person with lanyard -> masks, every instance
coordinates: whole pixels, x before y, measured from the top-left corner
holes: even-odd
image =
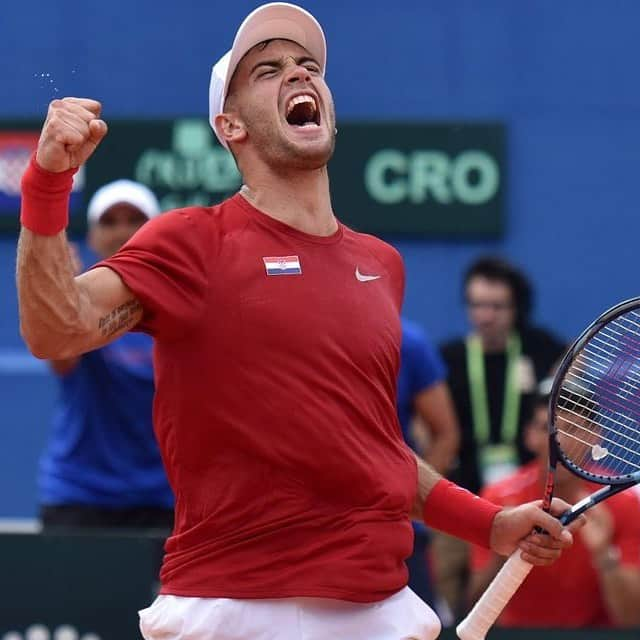
[[[549,330],[531,326],[529,320],[532,303],[532,287],[520,270],[499,256],[488,255],[480,257],[469,266],[463,279],[463,290],[470,327],[469,335],[445,343],[440,350],[448,370],[447,378],[460,424],[461,442],[459,458],[449,478],[468,489],[477,493],[484,484],[497,481],[531,458],[522,441],[522,423],[523,407],[533,399],[538,382],[547,376],[563,354],[566,344]],[[467,574],[468,546],[438,534],[433,544],[435,582],[455,612],[460,613]]]

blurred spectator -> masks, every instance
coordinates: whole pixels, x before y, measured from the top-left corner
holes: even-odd
[[[457,453],[459,442],[459,429],[449,390],[445,381],[446,370],[439,353],[423,330],[416,324],[402,318],[402,339],[397,401],[398,413],[405,440],[410,447],[440,473],[445,475]],[[427,555],[429,532],[423,523],[414,522],[414,548],[412,556],[408,560],[410,588],[432,607],[438,609],[433,589]],[[415,433],[415,429],[427,431],[420,437]]]
[[[463,288],[471,330],[467,336],[449,342],[442,347],[442,354],[448,370],[448,380],[460,424],[462,438],[458,463],[449,478],[476,493],[484,483],[494,481],[512,471],[521,463],[531,458],[522,445],[521,407],[532,400],[537,385],[558,361],[565,348],[565,343],[547,330],[530,326],[529,319],[532,303],[532,290],[527,278],[514,266],[498,256],[484,256],[472,263],[465,274]],[[434,541],[434,570],[438,587],[453,610],[459,612],[468,573],[468,549],[464,542],[438,534]]]
[[[551,566],[534,568],[497,621],[501,626],[582,628],[589,627],[640,625],[640,502],[634,491],[627,491],[614,496],[587,512],[587,524],[576,534],[573,548]],[[543,495],[548,455],[548,395],[541,395],[535,402],[531,418],[524,430],[524,442],[535,456],[535,460],[523,466],[513,474],[483,489],[482,495],[494,503],[509,506],[538,498]],[[496,574],[505,559],[475,545],[472,550],[472,573],[469,590],[469,602],[475,602]],[[557,465],[554,494],[570,503],[575,503],[598,488]]]
[[[152,406],[154,391],[151,338],[141,333],[128,333],[106,346],[78,357],[49,362],[59,381],[59,395],[48,444],[40,462],[38,482],[43,530],[48,532],[100,528],[155,528],[170,531],[173,520],[173,496],[167,481],[152,426]],[[88,206],[88,243],[100,259],[111,256],[147,221],[160,213],[158,201],[146,186],[127,180],[120,180],[105,185],[95,193]],[[72,258],[77,274],[83,270],[74,247]]]

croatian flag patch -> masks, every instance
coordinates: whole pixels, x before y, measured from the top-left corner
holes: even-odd
[[[299,256],[280,256],[278,257],[263,257],[264,262],[267,275],[271,276],[280,275],[298,275],[302,274]]]

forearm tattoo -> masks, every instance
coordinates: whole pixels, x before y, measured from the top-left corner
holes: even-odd
[[[137,299],[132,299],[115,308],[107,315],[99,319],[98,327],[103,337],[109,337],[115,334],[122,329],[134,325],[136,313],[143,307]]]

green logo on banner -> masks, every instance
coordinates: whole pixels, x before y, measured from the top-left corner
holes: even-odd
[[[172,144],[170,149],[146,149],[140,156],[135,165],[135,179],[146,184],[153,190],[161,194],[161,205],[164,210],[193,205],[209,206],[218,194],[232,192],[238,189],[241,183],[241,178],[231,154],[221,147],[213,144],[213,134],[207,122],[199,119],[176,121],[173,127]]]

